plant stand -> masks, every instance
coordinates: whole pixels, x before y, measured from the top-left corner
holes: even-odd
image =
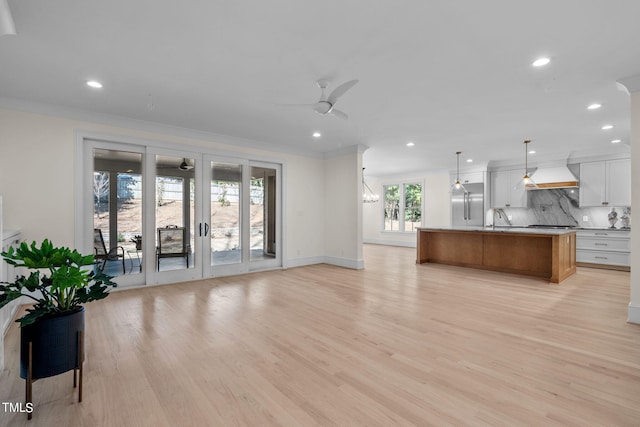
[[[83,352],[84,346],[84,331],[78,331],[77,335],[78,339],[77,360],[78,368],[73,368],[73,387],[78,389],[78,402],[82,402],[83,380],[83,363],[84,356]],[[33,378],[33,342],[28,342],[28,364],[25,395],[25,403],[32,403],[33,382],[40,378]],[[32,419],[33,412],[28,412],[27,416],[28,420]],[[78,376],[78,370],[79,372],[79,379]]]
[[[83,370],[84,352],[84,307],[79,307],[74,311],[47,317],[21,328],[20,376],[26,380],[25,397],[26,403],[33,405],[33,382],[40,379],[58,375],[73,370],[73,386],[79,389],[78,402],[82,401]],[[32,419],[32,413],[28,413],[28,419]]]

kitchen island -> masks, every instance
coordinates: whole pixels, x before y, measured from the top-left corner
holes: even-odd
[[[568,229],[539,229],[500,227],[493,228],[477,227],[445,227],[441,228],[417,228],[417,263],[438,263],[496,271],[544,278],[553,283],[559,283],[576,272],[576,232]]]

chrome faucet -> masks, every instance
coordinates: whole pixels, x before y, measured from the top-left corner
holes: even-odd
[[[493,211],[493,219],[492,224],[493,230],[495,230],[496,216],[496,212],[501,220],[502,218],[502,214],[500,211],[500,209],[494,208]]]

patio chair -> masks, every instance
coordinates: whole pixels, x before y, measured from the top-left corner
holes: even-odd
[[[160,270],[160,258],[179,257],[185,257],[187,269],[189,267],[189,260],[188,256],[189,250],[189,246],[187,243],[186,229],[184,227],[172,226],[165,226],[167,227],[157,229],[158,235],[156,252],[157,262],[157,269]]]
[[[125,257],[124,248],[121,246],[115,246],[107,251],[103,236],[101,229],[94,229],[94,257],[96,261],[102,261],[102,265],[99,270],[104,270],[107,261],[117,261],[122,258],[123,275],[126,273],[125,264]]]

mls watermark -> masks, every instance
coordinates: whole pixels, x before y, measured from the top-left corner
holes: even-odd
[[[29,402],[28,403],[16,402],[1,402],[3,409],[5,413],[33,413],[33,403]]]

